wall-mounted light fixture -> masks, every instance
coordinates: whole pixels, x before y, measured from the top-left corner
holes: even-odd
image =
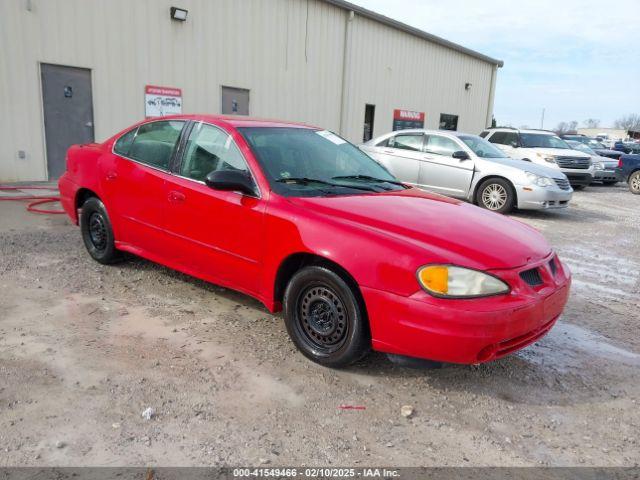
[[[175,7],[171,7],[170,10],[171,19],[174,20],[183,22],[187,20],[188,10]]]
[[[472,84],[468,82],[466,83],[465,84],[465,90],[469,91],[471,89],[472,85]]]

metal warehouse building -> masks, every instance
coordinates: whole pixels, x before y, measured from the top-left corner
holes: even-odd
[[[0,181],[31,181],[57,178],[64,168],[64,152],[70,143],[101,141],[139,119],[174,112],[239,114],[304,122],[335,131],[355,143],[391,130],[423,124],[427,128],[448,128],[477,133],[491,122],[496,73],[501,62],[375,13],[339,0],[0,0]]]

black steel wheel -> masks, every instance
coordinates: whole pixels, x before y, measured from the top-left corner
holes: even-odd
[[[104,218],[99,212],[93,212],[89,218],[88,224],[89,238],[93,248],[97,251],[102,252],[107,249],[107,230]]]
[[[297,326],[307,342],[314,348],[328,354],[338,350],[347,337],[348,320],[346,308],[341,298],[330,288],[322,284],[315,286],[310,286],[300,293],[296,304],[299,321]]]
[[[477,189],[476,198],[476,202],[480,207],[503,214],[510,212],[513,208],[516,202],[516,195],[512,186],[507,180],[500,178],[490,178],[482,183]]]
[[[370,336],[364,308],[357,292],[336,272],[321,266],[312,266],[304,268],[295,274],[287,286],[284,298],[285,323],[291,339],[305,356],[318,363],[330,367],[342,367],[356,361],[366,354],[370,347]]]
[[[90,197],[82,206],[80,216],[80,226],[83,239],[86,249],[94,260],[104,264],[110,264],[121,260],[121,254],[115,247],[113,231],[109,218],[103,203],[97,197]]]

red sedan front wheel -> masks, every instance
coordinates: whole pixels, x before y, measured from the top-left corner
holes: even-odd
[[[361,359],[370,349],[370,337],[364,309],[352,287],[339,275],[330,269],[320,266],[310,266],[302,269],[295,274],[287,286],[284,298],[284,314],[286,327],[292,340],[303,354],[315,362],[328,367],[342,367]]]

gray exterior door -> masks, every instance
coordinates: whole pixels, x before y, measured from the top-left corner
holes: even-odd
[[[249,115],[249,104],[250,90],[244,89],[222,86],[222,114],[231,115]]]
[[[65,162],[65,155],[68,148],[74,144],[94,142],[93,110],[92,103],[91,70],[58,65],[41,64],[42,90],[48,176],[49,180],[58,179],[64,172],[66,167]]]

